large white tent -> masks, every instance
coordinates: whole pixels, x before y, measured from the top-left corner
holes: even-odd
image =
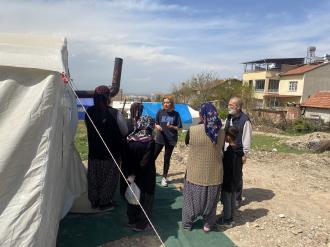
[[[62,38],[12,34],[0,34],[0,159],[0,246],[55,246],[59,221],[70,209],[74,199],[86,191],[86,181],[85,170],[74,145],[74,137],[78,120],[76,102],[75,98],[70,87],[61,80],[61,72],[68,73],[68,60],[66,40]]]

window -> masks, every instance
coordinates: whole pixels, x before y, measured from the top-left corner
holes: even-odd
[[[265,80],[256,80],[255,83],[256,83],[255,90],[261,92],[265,91],[264,90]]]
[[[249,80],[248,84],[249,82],[249,87],[252,87],[253,85],[253,80]]]
[[[297,90],[297,86],[298,82],[296,81],[290,81],[289,84],[289,91],[292,92],[296,92]]]
[[[278,92],[279,88],[279,80],[269,80],[268,91],[271,92]]]

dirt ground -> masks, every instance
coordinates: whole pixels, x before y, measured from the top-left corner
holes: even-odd
[[[319,154],[289,154],[274,152],[252,152],[247,162],[244,166],[244,189],[243,193],[245,198],[243,205],[237,211],[234,227],[223,232],[240,247],[274,247],[287,246],[330,247],[330,151]],[[183,179],[185,168],[187,149],[184,144],[179,144],[174,151],[169,179],[178,189],[182,190]],[[112,242],[110,246],[161,246],[155,235],[148,235],[141,237],[131,237]],[[157,161],[157,172],[161,175],[161,156]],[[217,210],[220,215],[222,207],[219,203]]]

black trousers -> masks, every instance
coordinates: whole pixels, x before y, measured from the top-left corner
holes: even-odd
[[[163,177],[167,177],[170,165],[170,161],[172,153],[174,149],[174,146],[172,145],[167,145],[169,144],[165,145],[164,163],[163,168]],[[164,145],[156,143],[155,145],[155,149],[154,156],[155,160],[156,160],[159,154],[164,146]]]
[[[238,201],[242,201],[242,197],[243,185],[243,172],[241,177],[240,175],[240,177],[238,185],[236,192],[236,200]],[[243,170],[243,167],[242,168]]]
[[[128,203],[127,204],[127,215],[129,220],[129,224],[136,224],[136,227],[143,229],[147,226],[149,222],[148,221],[144,213],[139,205],[132,205]],[[154,195],[142,192],[141,193],[140,198],[140,202],[147,215],[149,218],[151,217],[154,199]]]

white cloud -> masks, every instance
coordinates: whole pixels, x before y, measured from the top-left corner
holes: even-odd
[[[274,57],[304,56],[308,45],[317,45],[317,52],[323,53],[330,52],[328,33],[330,32],[328,6],[319,10],[315,9],[302,21],[295,23],[276,22],[280,15],[284,19],[289,15],[288,10],[279,14],[271,12],[265,15],[268,24],[263,25],[262,20],[257,23],[246,18],[242,20],[241,13],[226,15],[223,9],[220,13],[216,11],[212,14],[211,10],[202,15],[203,11],[190,6],[183,6],[175,4],[167,4],[159,0],[154,1],[148,0],[109,1],[105,0],[83,1],[64,0],[60,1],[44,1],[40,0],[28,1],[2,1],[0,11],[0,32],[20,32],[47,33],[67,36],[69,47],[71,72],[82,89],[92,88],[101,81],[108,81],[111,74],[113,60],[115,56],[124,57],[123,84],[124,89],[130,92],[138,90],[153,91],[165,91],[170,89],[173,82],[180,82],[201,71],[213,71],[221,77],[241,75],[242,71],[241,62],[257,58]]]

